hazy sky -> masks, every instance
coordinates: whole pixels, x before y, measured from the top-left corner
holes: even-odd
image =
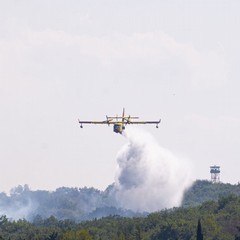
[[[240,138],[240,46],[240,0],[168,0],[86,0],[0,0],[0,180],[0,191],[6,191],[20,184],[28,184],[33,189],[53,189],[63,186],[78,187],[89,186],[104,189],[113,182],[116,170],[116,155],[127,140],[123,137],[112,132],[112,128],[105,126],[90,126],[80,129],[77,120],[104,120],[106,114],[111,115],[120,114],[124,106],[128,114],[140,116],[142,120],[154,120],[163,119],[158,129],[152,126],[138,126],[152,133],[160,145],[177,155],[189,159],[193,166],[193,171],[196,179],[210,179],[209,166],[215,164],[221,165],[221,181],[235,183],[239,182]]]

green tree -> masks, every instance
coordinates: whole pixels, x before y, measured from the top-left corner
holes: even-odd
[[[88,231],[84,229],[82,230],[80,230],[76,232],[77,240],[92,240],[92,238]]]
[[[79,230],[75,231],[71,230],[72,231],[68,231],[63,235],[62,240],[92,240],[92,238],[88,231],[84,229],[83,230]]]
[[[198,220],[197,231],[197,240],[203,240],[202,228],[200,219]]]

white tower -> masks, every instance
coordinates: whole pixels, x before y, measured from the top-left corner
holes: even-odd
[[[210,166],[211,179],[212,183],[219,183],[220,181],[220,166],[219,166],[213,165],[215,166]]]

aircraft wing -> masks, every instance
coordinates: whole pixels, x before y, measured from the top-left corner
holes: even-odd
[[[110,124],[110,122],[108,121],[84,121],[78,120],[80,124]]]
[[[161,122],[161,118],[159,121],[130,121],[126,124],[159,124]]]

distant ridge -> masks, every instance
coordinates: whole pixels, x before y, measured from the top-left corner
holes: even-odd
[[[240,184],[233,185],[228,183],[213,183],[209,181],[205,180],[196,180],[191,187],[184,195],[183,201],[182,202],[182,206],[185,207],[191,207],[199,205],[203,203],[204,202],[213,200],[216,201],[221,197],[225,197],[229,195],[234,194],[239,196],[240,194]]]
[[[120,208],[116,198],[114,184],[111,184],[104,192],[94,188],[74,188],[62,187],[50,192],[50,191],[39,190],[33,191],[27,185],[15,187],[8,196],[4,193],[0,193],[0,216],[5,215],[11,219],[25,219],[31,221],[33,221],[39,218],[46,218],[53,216],[59,220],[70,219],[79,222],[79,221],[95,219],[112,215],[127,217],[145,216],[147,213],[134,212],[127,209]],[[203,180],[196,180],[191,187],[185,194],[182,203],[181,207],[191,207],[200,205],[204,202],[213,200],[216,201],[223,196],[225,197],[232,194],[240,195],[240,184],[234,185],[226,183],[220,183],[214,184],[209,181]]]

